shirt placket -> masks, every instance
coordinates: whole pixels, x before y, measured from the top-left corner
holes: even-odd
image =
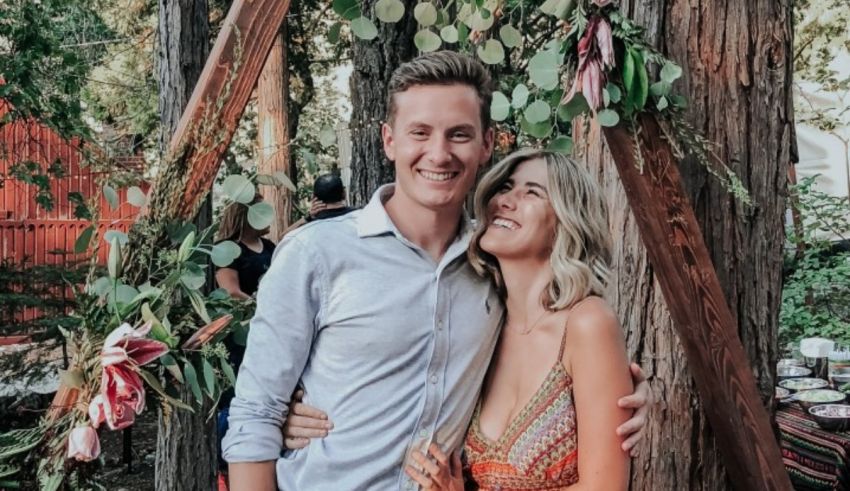
[[[443,270],[439,268],[434,274],[434,280],[436,291],[436,300],[432,334],[433,340],[432,354],[427,366],[425,386],[425,398],[422,411],[420,415],[415,434],[413,447],[425,452],[432,441],[442,404],[446,369],[449,351],[449,318],[450,300]],[[404,480],[403,489],[415,489],[417,484],[404,474]]]

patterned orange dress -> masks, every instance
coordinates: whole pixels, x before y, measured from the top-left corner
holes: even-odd
[[[538,390],[497,441],[492,441],[481,432],[479,419],[481,406],[481,400],[476,408],[466,439],[465,450],[468,467],[467,472],[479,490],[514,491],[558,490],[578,482],[578,455],[575,408],[572,393],[572,380],[563,365],[562,359],[566,337],[565,331],[557,361]]]

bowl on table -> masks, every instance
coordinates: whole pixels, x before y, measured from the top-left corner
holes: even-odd
[[[791,393],[788,389],[781,387],[775,387],[775,400],[781,403],[786,401],[790,397]]]
[[[792,378],[807,377],[812,374],[812,370],[808,368],[797,366],[792,366],[788,365],[786,366],[779,366],[777,369],[777,376],[779,380],[784,380]]]
[[[802,360],[798,360],[793,358],[787,358],[781,359],[777,362],[777,367],[794,366],[800,366],[800,367],[804,366],[804,362]]]
[[[794,394],[794,400],[798,402],[805,412],[814,406],[826,404],[837,404],[843,402],[847,396],[842,392],[829,389],[812,389],[799,391]]]
[[[840,431],[850,429],[850,406],[839,404],[823,404],[813,406],[807,411],[815,420],[819,426],[823,429],[831,431]]]
[[[832,381],[833,386],[837,388],[845,385],[850,383],[850,367],[843,367],[834,370],[830,375],[830,378]]]
[[[821,389],[825,388],[829,385],[827,381],[819,378],[790,378],[779,382],[778,385],[793,392],[816,389]]]

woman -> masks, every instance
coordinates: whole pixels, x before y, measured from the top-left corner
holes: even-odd
[[[233,202],[225,208],[215,240],[217,242],[229,240],[237,243],[241,250],[240,255],[228,266],[217,270],[215,275],[218,286],[227,290],[232,297],[239,299],[249,299],[256,292],[260,279],[269,267],[275,247],[274,243],[262,237],[270,232],[268,227],[261,230],[254,229],[247,220],[249,206],[262,201],[262,196],[257,195],[249,205]]]
[[[614,430],[631,414],[617,407],[617,400],[633,391],[622,332],[610,307],[601,299],[608,275],[610,252],[606,205],[592,177],[575,162],[563,155],[546,151],[524,150],[511,154],[485,175],[474,198],[480,225],[470,245],[469,258],[476,271],[492,280],[506,305],[506,316],[500,339],[466,438],[465,450],[470,478],[482,489],[521,490],[564,489],[627,489],[629,461]],[[463,490],[459,456],[448,457],[434,444],[427,458],[418,452],[414,457],[420,468],[407,467],[408,474],[426,489]]]
[[[216,243],[227,240],[236,242],[241,250],[240,255],[227,267],[218,268],[215,275],[218,286],[225,289],[233,298],[243,300],[251,299],[257,289],[260,280],[270,266],[275,244],[264,237],[269,231],[269,227],[259,230],[251,226],[247,219],[249,206],[262,201],[262,196],[258,195],[248,205],[236,202],[229,204],[223,212],[220,225],[215,238]],[[227,420],[231,401],[235,395],[234,388],[229,388],[221,396],[218,406],[218,442],[219,468],[226,472],[227,466],[221,455],[221,441],[228,428]],[[225,340],[231,364],[238,369],[244,357],[245,345],[234,342],[233,335],[229,335]],[[224,480],[220,475],[219,480]]]

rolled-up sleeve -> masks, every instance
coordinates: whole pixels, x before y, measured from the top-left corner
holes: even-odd
[[[323,294],[322,267],[308,241],[290,234],[278,247],[272,262],[258,289],[256,313],[251,321],[245,356],[239,371],[229,414],[229,429],[222,443],[223,456],[228,463],[277,460],[282,449],[281,427],[288,410],[290,399],[306,365],[319,321]]]

